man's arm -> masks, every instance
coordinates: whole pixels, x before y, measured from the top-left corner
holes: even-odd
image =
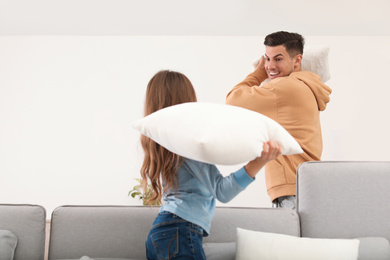
[[[233,92],[237,89],[247,86],[246,87],[260,86],[261,83],[268,77],[264,67],[265,63],[265,61],[264,56],[262,56],[259,61],[254,71],[246,77],[243,81],[238,84],[228,93],[227,97]]]
[[[267,79],[267,74],[264,67],[264,56],[262,58],[254,71],[250,74],[241,82],[234,87],[228,94],[226,98],[226,104],[231,105],[237,106],[249,109],[258,112],[274,119],[276,116],[277,111],[276,106],[277,106],[276,102],[275,91],[272,85],[267,83],[260,87],[261,82]]]

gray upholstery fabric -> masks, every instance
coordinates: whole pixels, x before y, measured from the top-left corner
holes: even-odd
[[[390,230],[389,226],[390,212],[390,171],[390,162],[324,162],[310,162],[301,164],[298,168],[297,173],[297,209],[301,223],[301,235],[305,237],[328,238],[384,237],[390,241]]]
[[[145,207],[141,206],[62,206],[55,209],[52,214],[51,221],[49,252],[49,259],[77,259],[83,256],[89,256],[95,258],[124,258],[145,259],[145,240],[147,235],[158,212],[158,208]]]
[[[206,257],[207,260],[235,260],[236,252],[236,243],[234,242],[229,242],[227,243],[204,243],[203,246]]]
[[[389,242],[387,239],[380,237],[366,237],[362,238],[357,238],[360,240],[359,249],[359,255],[358,260],[386,260],[390,259],[390,247]]]
[[[60,259],[79,259],[83,256],[89,256],[93,258],[112,258],[145,259],[145,247],[144,242],[159,209],[145,206],[63,206],[55,209],[52,214],[49,253],[49,260]],[[260,231],[280,233],[299,236],[299,219],[296,212],[288,209],[254,208],[237,208],[217,207],[215,216],[212,223],[210,236],[204,239],[204,243],[217,243],[234,242],[236,238],[236,227]]]
[[[8,230],[15,234],[18,240],[14,256],[14,260],[43,260],[44,258],[45,239],[46,217],[46,211],[42,206],[36,205],[14,204],[0,204],[0,229]]]
[[[300,236],[299,219],[298,214],[294,211],[290,209],[272,208],[246,208],[224,207],[217,207],[214,217],[211,224],[210,236],[204,238],[204,243],[211,243],[234,242],[236,241],[236,229],[239,228],[257,231],[277,233],[295,236]]]
[[[14,258],[14,254],[17,243],[17,237],[11,231],[7,230],[0,230],[0,260],[13,260]]]

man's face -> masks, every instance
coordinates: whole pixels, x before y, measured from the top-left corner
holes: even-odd
[[[299,64],[297,62],[298,56],[303,57],[300,54],[294,57],[290,57],[290,56],[283,45],[273,46],[275,47],[266,46],[265,53],[265,69],[267,73],[269,79],[272,80],[276,78],[290,75],[292,72],[296,71],[298,65],[300,70],[300,59]]]

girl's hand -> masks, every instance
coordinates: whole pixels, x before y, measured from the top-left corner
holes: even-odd
[[[253,179],[259,171],[264,167],[266,163],[270,161],[275,159],[281,155],[282,151],[282,147],[276,142],[272,140],[268,142],[263,144],[263,150],[261,156],[256,158],[248,163],[245,167],[245,169],[249,176],[251,176]]]
[[[282,147],[276,142],[271,140],[271,141],[268,142],[263,144],[263,150],[261,156],[262,157],[255,158],[266,162],[267,162],[275,159],[280,156],[282,151]]]

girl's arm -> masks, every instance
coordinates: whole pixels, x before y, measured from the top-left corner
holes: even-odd
[[[281,155],[282,148],[281,147],[277,142],[271,140],[263,145],[263,150],[261,156],[251,161],[246,165],[244,167],[246,171],[250,177],[254,178],[261,169],[261,168],[265,166],[266,163],[277,158],[277,157]]]

